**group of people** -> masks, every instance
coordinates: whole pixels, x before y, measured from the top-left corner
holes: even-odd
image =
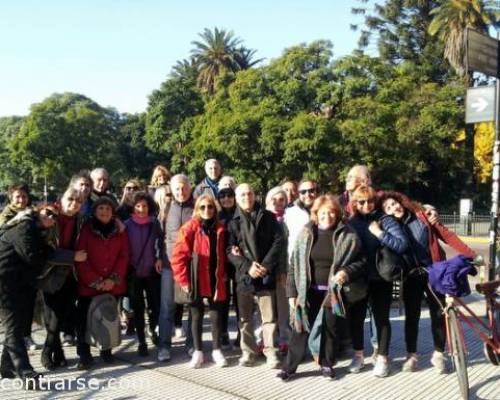
[[[367,166],[355,165],[347,175],[345,192],[338,196],[322,194],[316,180],[305,178],[298,183],[288,180],[270,190],[260,202],[251,185],[223,175],[220,163],[211,158],[205,162],[206,177],[194,189],[185,174],[172,175],[164,166],[156,166],[149,186],[144,188],[134,179],[125,182],[121,202],[109,191],[109,173],[102,168],[76,173],[57,204],[31,207],[29,189],[24,185],[11,186],[8,193],[9,203],[0,215],[0,318],[6,332],[0,363],[1,378],[39,376],[30,364],[27,350],[37,289],[43,290],[46,337],[41,354],[42,365],[49,370],[67,365],[61,338],[69,343],[75,335],[80,369],[89,369],[94,362],[86,336],[88,310],[93,298],[107,292],[115,297],[137,336],[139,356],[148,356],[147,335],[157,348],[157,359],[162,362],[169,360],[173,333],[182,326],[183,314],[187,305],[186,347],[191,357],[189,367],[198,368],[205,362],[202,335],[204,313],[208,310],[212,336],[212,359],[217,367],[228,366],[223,351],[230,346],[228,326],[231,303],[236,311],[238,334],[235,344],[241,347],[240,366],[253,367],[259,354],[264,354],[268,368],[281,369],[277,376],[286,382],[293,377],[309,349],[325,377],[333,379],[341,342],[351,341],[354,352],[349,371],[356,374],[365,367],[364,322],[368,315],[373,326],[374,376],[385,377],[390,373],[391,305],[393,294],[393,282],[380,274],[377,264],[379,249],[386,248],[398,255],[403,266],[401,277],[405,310],[405,336],[408,355],[402,370],[418,370],[417,339],[422,300],[425,296],[430,310],[435,351],[430,361],[438,371],[445,372],[445,327],[440,308],[444,299],[427,288],[427,268],[446,257],[439,241],[443,241],[465,255],[474,257],[474,252],[441,224],[435,209],[412,201],[402,193],[374,190]],[[67,266],[59,276],[60,284],[40,283],[49,265]],[[113,363],[111,349],[100,352],[102,362]]]

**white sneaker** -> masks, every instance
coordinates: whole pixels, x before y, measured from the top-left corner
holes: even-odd
[[[446,358],[443,352],[435,351],[434,351],[430,361],[431,361],[431,363],[435,368],[438,373],[443,374],[446,372]]]
[[[212,358],[217,367],[225,367],[228,365],[227,361],[222,352],[220,349],[217,349],[212,351]]]
[[[280,362],[275,353],[269,353],[271,354],[266,354],[266,366],[271,369],[278,369],[280,366]]]
[[[169,349],[164,348],[160,348],[158,351],[158,355],[157,357],[159,362],[162,362],[170,360],[170,358],[171,358]]]
[[[354,355],[348,369],[350,373],[359,373],[364,367],[364,359],[363,355]]]
[[[371,356],[373,362],[375,363],[376,360],[378,356],[378,348],[377,346],[373,346],[373,352]]]
[[[183,328],[181,327],[176,327],[175,329],[175,333],[174,335],[175,339],[181,339],[185,337],[185,333]]]
[[[29,351],[33,351],[39,349],[40,347],[39,345],[35,343],[31,336],[26,336],[24,338],[26,349]]]
[[[416,353],[414,353],[408,355],[407,360],[403,363],[402,367],[402,371],[405,372],[414,372],[418,370],[418,358]]]
[[[254,366],[255,362],[255,360],[252,354],[245,352],[244,351],[242,355],[239,359],[239,366],[250,367]]]
[[[199,350],[195,350],[193,353],[191,360],[189,363],[189,368],[191,368],[196,369],[201,367],[203,363],[204,359],[203,358],[203,352]]]
[[[74,339],[73,335],[67,334],[63,336],[62,346],[65,347],[69,347],[74,345]]]
[[[387,377],[389,374],[389,364],[388,360],[385,360],[382,356],[378,356],[373,370],[373,375],[377,377]]]

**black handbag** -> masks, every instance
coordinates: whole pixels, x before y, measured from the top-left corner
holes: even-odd
[[[403,258],[389,248],[385,246],[381,246],[377,251],[376,256],[376,265],[377,271],[380,276],[383,280],[388,282],[392,282],[401,278],[402,274],[405,269],[405,262]]]
[[[351,282],[347,283],[342,286],[343,293],[348,303],[355,303],[365,298],[368,294],[368,285],[365,279],[358,279]]]
[[[197,290],[197,275],[198,259],[198,255],[193,252],[191,262],[188,267],[189,283],[189,292],[184,291],[176,281],[174,281],[174,299],[175,303],[180,304],[190,304],[194,302],[196,298]]]

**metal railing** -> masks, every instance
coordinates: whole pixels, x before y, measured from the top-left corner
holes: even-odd
[[[451,214],[439,214],[440,221],[449,229],[458,235],[465,236],[489,236],[490,220],[490,215],[470,213],[466,216],[461,216],[456,213]]]

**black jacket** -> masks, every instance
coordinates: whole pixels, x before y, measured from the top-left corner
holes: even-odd
[[[17,293],[27,286],[35,287],[35,279],[40,274],[50,252],[50,248],[46,245],[43,237],[41,228],[37,226],[36,219],[30,218],[20,222],[16,225],[0,231],[0,304],[6,305],[15,300]]]
[[[283,235],[279,225],[272,213],[264,209],[256,202],[255,207],[256,216],[255,219],[255,228],[253,232],[243,211],[238,207],[232,219],[228,225],[228,238],[227,255],[230,262],[234,265],[236,272],[237,289],[243,291],[252,291],[269,290],[275,288],[275,272],[279,265],[283,242]],[[252,279],[248,273],[253,261],[263,264],[270,272],[263,278]],[[231,250],[233,246],[237,246],[243,254],[236,256],[232,254]]]

